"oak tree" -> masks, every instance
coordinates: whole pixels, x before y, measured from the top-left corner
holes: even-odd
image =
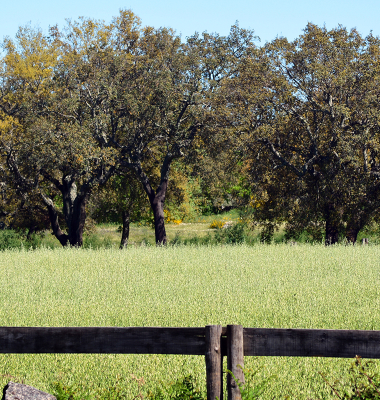
[[[380,161],[379,156],[380,136],[379,82],[380,76],[380,39],[371,35],[364,38],[355,30],[348,31],[341,26],[329,31],[324,27],[308,24],[303,34],[291,43],[285,38],[279,38],[266,45],[243,63],[239,74],[230,84],[230,100],[234,105],[239,144],[247,150],[249,167],[257,191],[251,203],[257,208],[257,217],[264,221],[286,221],[292,229],[319,227],[324,222],[326,244],[337,243],[340,234],[344,234],[349,242],[355,243],[358,233],[378,212],[380,204]]]

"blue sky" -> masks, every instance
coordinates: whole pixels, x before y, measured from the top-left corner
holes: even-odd
[[[312,22],[319,25],[325,24],[328,30],[340,24],[348,28],[356,27],[362,35],[366,35],[372,30],[375,35],[380,35],[380,0],[260,0],[192,0],[188,1],[162,0],[56,0],[0,0],[0,41],[5,36],[14,37],[19,26],[31,22],[32,26],[38,26],[46,32],[49,25],[56,25],[63,26],[66,18],[76,19],[81,16],[110,21],[113,15],[117,15],[120,8],[130,9],[141,18],[143,25],[150,25],[156,27],[164,26],[173,28],[184,37],[192,35],[196,31],[218,32],[223,35],[228,34],[230,27],[238,19],[240,27],[254,29],[256,34],[261,38],[262,43],[272,40],[277,36],[284,36],[291,40],[300,35],[308,22]]]

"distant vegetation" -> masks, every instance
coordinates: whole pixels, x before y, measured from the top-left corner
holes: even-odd
[[[245,224],[259,229],[260,241],[271,242],[279,229],[288,241],[324,242],[328,245],[343,241],[354,244],[361,232],[379,223],[380,195],[380,120],[379,116],[380,78],[380,39],[371,35],[363,38],[355,29],[349,30],[341,26],[331,30],[309,23],[301,36],[292,42],[280,37],[259,47],[253,31],[233,25],[228,36],[206,33],[194,35],[183,40],[172,29],[144,27],[138,17],[128,10],[123,10],[108,23],[84,18],[69,22],[62,28],[55,26],[46,33],[28,26],[20,28],[15,37],[3,40],[0,62],[0,221],[2,226],[17,230],[27,237],[28,246],[35,246],[35,234],[50,229],[60,246],[81,246],[97,240],[88,233],[101,223],[116,223],[120,228],[119,248],[128,246],[130,231],[137,223],[154,226],[154,242],[160,245],[168,244],[167,223],[192,222],[201,217],[233,209],[240,211]],[[235,243],[242,234],[239,224],[206,238],[193,238],[192,242],[210,241]],[[191,239],[177,236],[176,243]],[[7,232],[5,242],[13,241]]]

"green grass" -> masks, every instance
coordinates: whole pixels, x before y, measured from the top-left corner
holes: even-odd
[[[0,253],[0,326],[204,326],[210,324],[241,324],[246,327],[353,329],[380,330],[380,246],[334,246],[330,247],[306,245],[292,246],[283,244],[275,245],[200,247],[185,246],[163,248],[149,247],[133,247],[123,251],[116,250],[66,249],[23,251],[6,251]],[[58,355],[0,355],[0,385],[10,380],[22,381],[44,390],[51,391],[53,382],[58,380],[67,385],[75,385],[82,398],[107,398],[101,391],[114,385],[118,379],[132,399],[137,393],[137,378],[144,378],[143,394],[153,389],[161,382],[173,382],[179,377],[192,374],[201,385],[205,379],[204,356],[126,355]],[[284,399],[287,394],[292,399],[330,399],[329,390],[318,373],[323,371],[331,381],[345,374],[351,360],[312,358],[245,358],[246,367],[263,367],[258,374],[258,380],[276,374],[263,399]],[[380,369],[377,361],[374,368]]]

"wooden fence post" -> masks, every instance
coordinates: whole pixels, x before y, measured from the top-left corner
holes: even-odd
[[[205,327],[206,352],[205,356],[206,366],[207,392],[207,400],[223,400],[223,379],[222,368],[223,364],[222,345],[222,325],[210,325]]]
[[[244,375],[242,369],[244,365],[243,329],[242,325],[227,325],[227,369],[233,373],[235,380],[228,372],[227,379],[227,384],[228,400],[241,400],[241,395],[239,387],[236,381],[236,379],[239,383],[244,384]]]

